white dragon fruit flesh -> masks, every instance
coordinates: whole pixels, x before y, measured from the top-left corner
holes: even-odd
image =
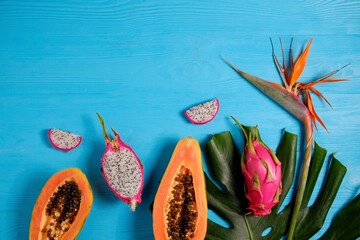
[[[273,151],[261,142],[259,142],[255,139],[251,139],[251,135],[250,133],[245,148],[245,163],[243,156],[241,160],[241,167],[245,180],[245,184],[247,192],[246,196],[249,200],[249,205],[248,209],[252,211],[254,215],[262,216],[267,215],[271,212],[271,208],[279,202],[279,196],[282,192],[281,177],[281,163],[277,158]]]
[[[218,112],[219,108],[219,102],[217,98],[216,99],[206,102],[202,103],[198,105],[194,106],[184,112],[186,116],[192,123],[197,124],[204,124],[210,122],[215,117]]]
[[[98,114],[99,119],[103,128],[106,145],[106,150],[101,160],[102,164],[102,174],[107,184],[117,197],[129,205],[134,212],[138,203],[141,203],[141,193],[144,182],[144,175],[143,166],[138,158],[132,148],[121,140],[119,135],[115,130],[111,128],[115,136],[113,140],[111,140],[106,131],[104,122],[100,115]]]
[[[67,131],[56,129],[49,129],[48,134],[49,139],[52,146],[58,149],[65,151],[69,151],[75,148],[80,144],[82,140],[82,136]]]

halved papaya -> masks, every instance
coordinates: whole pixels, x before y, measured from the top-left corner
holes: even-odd
[[[153,231],[156,240],[182,240],[189,239],[204,240],[207,228],[207,204],[205,180],[204,176],[200,146],[197,140],[191,137],[180,139],[176,147],[159,186],[153,205]]]
[[[90,211],[93,199],[92,191],[89,183],[84,173],[79,168],[70,168],[61,171],[55,174],[47,181],[38,198],[34,207],[31,220],[29,238],[31,240],[74,240],[81,230]]]

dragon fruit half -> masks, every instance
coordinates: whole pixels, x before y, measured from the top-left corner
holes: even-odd
[[[127,204],[129,204],[130,208],[134,211],[138,203],[141,203],[141,193],[144,182],[144,175],[143,166],[138,158],[132,148],[121,140],[119,135],[115,130],[111,128],[115,136],[113,140],[111,140],[106,131],[104,122],[100,115],[97,114],[103,129],[106,145],[106,150],[101,160],[102,162],[102,173],[106,182],[115,195]]]
[[[213,119],[214,119],[219,109],[219,102],[217,98],[210,101],[202,103],[192,107],[185,111],[186,116],[192,123],[197,124],[205,124],[209,122]]]
[[[58,149],[65,151],[69,151],[75,148],[80,144],[82,140],[82,136],[67,131],[56,129],[49,129],[48,134],[49,139],[52,146]]]
[[[271,208],[279,202],[279,196],[282,192],[281,175],[281,163],[272,150],[267,147],[266,145],[256,138],[252,138],[251,131],[247,137],[246,130],[234,119],[236,121],[243,131],[247,141],[241,159],[241,167],[245,180],[245,184],[247,192],[246,196],[249,200],[249,205],[248,209],[252,211],[254,215],[262,216],[270,214]],[[243,159],[245,154],[245,160]]]

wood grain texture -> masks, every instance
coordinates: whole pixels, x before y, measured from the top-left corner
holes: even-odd
[[[273,38],[277,54],[281,53],[277,38],[282,37],[287,52],[292,36],[295,55],[304,47],[309,37],[314,37],[307,65],[300,80],[306,82],[349,63],[348,67],[340,72],[344,75],[352,75],[349,82],[324,85],[318,87],[332,104],[335,111],[315,97],[315,107],[331,133],[330,137],[321,127],[315,134],[315,140],[330,153],[337,152],[336,156],[349,169],[323,228],[313,239],[320,237],[330,224],[332,218],[342,206],[360,192],[360,80],[360,0],[286,1],[158,1],[53,1],[37,0],[19,1],[1,0],[0,6],[0,159],[2,164],[0,170],[0,230],[4,239],[23,239],[27,237],[32,208],[45,181],[55,172],[68,167],[80,167],[88,177],[94,192],[94,206],[78,239],[153,239],[151,215],[147,208],[155,195],[160,180],[178,139],[191,135],[203,143],[209,139],[209,134],[231,130],[238,146],[242,144],[241,136],[228,115],[233,115],[245,125],[258,125],[263,139],[271,148],[276,148],[283,129],[300,135],[301,127],[291,116],[260,93],[228,67],[221,58],[222,55],[243,70],[262,78],[280,83],[280,79],[273,64],[269,37]],[[100,160],[105,147],[100,126],[95,113],[100,112],[107,124],[117,129],[124,141],[131,145],[145,166],[145,181],[143,200],[136,213],[132,213],[107,187],[100,173]],[[220,99],[220,111],[214,121],[202,126],[191,125],[181,113],[190,106],[215,97]],[[83,136],[83,141],[77,149],[67,153],[53,149],[47,140],[46,129],[55,127],[75,132]],[[314,191],[318,193],[323,182],[319,181]],[[324,169],[320,174],[320,179],[327,174]]]

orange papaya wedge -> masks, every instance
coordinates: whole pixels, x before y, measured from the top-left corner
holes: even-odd
[[[207,204],[205,180],[202,163],[201,151],[198,141],[191,137],[180,139],[175,149],[159,186],[153,205],[153,229],[155,240],[185,239],[204,240],[207,228]]]
[[[33,209],[32,217],[30,225],[29,240],[43,240],[47,239],[54,240],[74,240],[81,230],[90,211],[93,199],[92,191],[89,183],[84,173],[79,168],[70,168],[61,171],[55,174],[47,181],[40,194]]]

